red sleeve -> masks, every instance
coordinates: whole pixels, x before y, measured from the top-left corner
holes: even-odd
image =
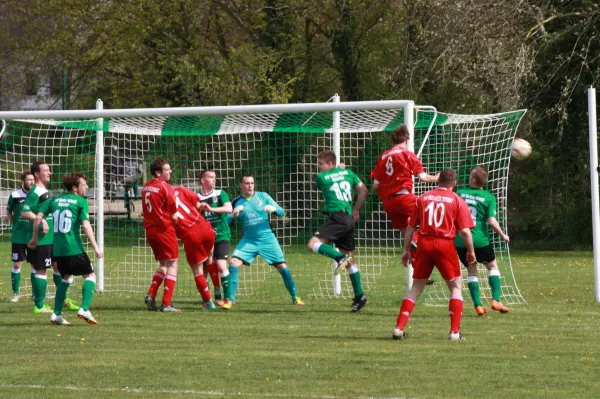
[[[172,215],[177,212],[176,205],[175,196],[175,192],[172,186],[168,184],[163,182],[163,187],[165,191],[164,195],[165,195],[165,208],[169,215]]]
[[[464,200],[460,196],[456,195],[456,197],[458,200],[459,209],[458,210],[458,215],[456,219],[457,227],[460,230],[466,228],[474,228],[475,224],[472,217],[468,206]]]
[[[195,208],[197,203],[199,202],[199,198],[197,194],[191,190],[186,188],[184,188],[185,198],[186,203],[191,206]]]
[[[410,154],[411,168],[414,176],[418,176],[420,173],[424,173],[425,172],[421,162],[419,158],[415,154],[411,152]]]
[[[379,177],[381,173],[380,171],[381,167],[380,168],[381,160],[381,155],[378,159],[377,163],[373,169],[370,175],[370,177],[376,180],[380,180],[380,177]]]

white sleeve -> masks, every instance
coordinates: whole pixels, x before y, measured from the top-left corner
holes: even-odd
[[[417,176],[418,178],[422,180],[426,178],[425,177],[428,175],[424,172],[420,173]]]

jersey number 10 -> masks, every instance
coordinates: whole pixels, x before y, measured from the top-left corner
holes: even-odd
[[[445,212],[445,207],[444,203],[440,202],[436,203],[435,202],[431,202],[425,207],[424,211],[429,214],[427,219],[429,227],[430,226],[440,227],[443,221]]]

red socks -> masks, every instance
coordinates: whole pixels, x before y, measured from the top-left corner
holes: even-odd
[[[149,296],[150,295],[154,298],[156,298],[158,290],[163,281],[165,277],[165,275],[157,270],[154,275],[152,279],[152,282],[148,292]]]
[[[220,287],[219,271],[216,262],[211,262],[213,263],[208,264],[208,272],[211,278],[214,287]]]
[[[207,302],[211,300],[211,296],[208,287],[206,279],[204,275],[197,275],[194,279],[199,293],[200,293],[204,302]]]
[[[162,304],[165,306],[170,306],[175,289],[177,278],[176,276],[168,275],[167,275],[164,281],[164,293],[162,299]]]
[[[457,333],[459,332],[464,306],[464,302],[462,298],[458,298],[452,297],[449,302],[449,309],[451,329],[452,333]]]
[[[404,298],[400,310],[397,320],[396,327],[404,331],[405,327],[412,312],[415,306],[415,302],[408,298]]]

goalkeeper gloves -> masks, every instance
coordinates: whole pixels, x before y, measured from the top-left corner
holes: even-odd
[[[263,211],[268,213],[272,213],[276,212],[276,207],[272,205],[266,205],[263,209]]]
[[[241,212],[242,212],[244,208],[243,205],[238,205],[240,206],[235,207],[232,212],[232,216],[233,218],[237,218]]]

